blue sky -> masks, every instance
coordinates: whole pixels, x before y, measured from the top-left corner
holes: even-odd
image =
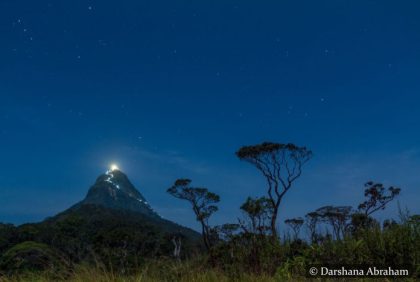
[[[420,82],[420,34],[419,1],[267,1],[262,4],[251,1],[72,1],[7,1],[0,2],[0,221],[18,223],[40,220],[61,211],[82,199],[99,174],[104,172],[110,163],[117,162],[155,209],[165,217],[189,226],[195,226],[194,219],[186,204],[170,197],[165,191],[179,177],[189,177],[197,186],[205,186],[221,195],[220,211],[214,218],[215,223],[234,221],[240,214],[238,208],[248,195],[264,195],[264,180],[255,169],[237,159],[234,154],[239,147],[264,141],[289,142],[308,147],[314,151],[314,157],[306,167],[304,173],[285,199],[280,218],[303,215],[323,205],[331,204],[356,205],[363,200],[363,183],[372,180],[401,187],[400,204],[418,214],[420,157]],[[396,203],[378,217],[396,215]]]

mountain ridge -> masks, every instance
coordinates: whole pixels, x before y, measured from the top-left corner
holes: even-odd
[[[118,169],[112,169],[99,176],[94,184],[90,188],[86,196],[83,200],[71,207],[72,210],[83,205],[99,205],[108,208],[120,210],[127,210],[140,213],[155,218],[161,218],[161,216],[155,211],[153,209],[142,194],[135,187],[124,173]]]

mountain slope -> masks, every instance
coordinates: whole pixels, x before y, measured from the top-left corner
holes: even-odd
[[[181,257],[190,257],[203,251],[203,245],[200,234],[193,230],[164,219],[157,214],[147,202],[143,195],[136,189],[125,174],[118,170],[112,170],[98,177],[95,183],[89,190],[85,199],[68,209],[39,223],[25,224],[15,228],[0,227],[8,241],[3,245],[0,239],[0,251],[4,251],[15,245],[25,243],[21,246],[48,246],[58,256],[66,260],[71,270],[73,264],[84,262],[104,265],[111,268],[117,267],[124,272],[128,271],[143,261],[149,258],[168,257],[173,255],[175,238],[177,243],[182,242]],[[31,255],[40,248],[31,248],[26,251],[19,253],[17,261],[12,257],[16,263],[16,271],[25,270],[20,268],[21,255],[27,261],[29,266],[38,265],[53,264],[54,256],[37,256]],[[10,269],[9,258],[0,254],[0,272],[6,266]]]
[[[89,190],[86,198],[75,206],[76,208],[82,205],[99,205],[103,207],[120,210],[127,210],[140,213],[152,217],[160,217],[151,207],[141,193],[137,190],[124,173],[119,170],[109,170],[104,174],[99,176],[93,186]]]
[[[49,219],[50,222],[58,222],[68,217],[76,215],[80,217],[95,221],[105,220],[103,216],[114,217],[125,224],[131,221],[134,225],[140,222],[152,227],[159,233],[177,234],[194,241],[199,241],[201,235],[197,232],[168,220],[164,219],[155,212],[146,200],[144,196],[138,191],[123,172],[117,169],[112,169],[99,176],[94,184],[89,190],[85,199],[73,206],[69,209]]]

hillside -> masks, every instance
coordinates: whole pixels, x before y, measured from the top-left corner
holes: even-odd
[[[153,210],[144,197],[131,183],[126,175],[120,171],[109,171],[105,174],[100,176],[89,190],[85,199],[64,211],[39,223],[26,224],[16,227],[9,225],[0,225],[0,232],[3,239],[0,243],[0,253],[4,253],[0,260],[0,269],[9,272],[20,271],[24,268],[44,270],[59,261],[55,258],[60,258],[60,266],[56,269],[62,269],[62,261],[66,261],[69,269],[74,265],[81,262],[90,262],[102,265],[106,268],[117,265],[124,271],[148,258],[168,257],[172,256],[174,247],[172,241],[175,237],[182,242],[181,257],[189,257],[201,252],[203,247],[200,234],[193,230],[182,226],[161,217]],[[45,246],[46,250],[43,254],[41,246]],[[6,251],[13,247],[13,252]]]

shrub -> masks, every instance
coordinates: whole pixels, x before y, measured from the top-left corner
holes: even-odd
[[[44,244],[30,241],[27,241],[16,245],[5,252],[0,259],[0,269],[5,273],[9,275],[16,273],[33,272],[37,272],[44,271],[58,274],[66,271],[69,269],[69,265],[65,259],[56,251]]]

